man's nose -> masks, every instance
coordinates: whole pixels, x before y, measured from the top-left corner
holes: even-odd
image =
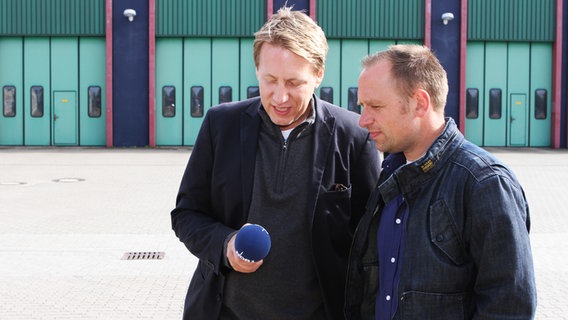
[[[362,127],[364,128],[371,124],[372,120],[370,116],[368,115],[368,111],[362,105],[361,107],[361,112],[359,122],[360,127]]]
[[[274,91],[273,97],[274,103],[279,104],[280,104],[284,103],[288,101],[288,93],[286,88],[285,85],[277,85]]]

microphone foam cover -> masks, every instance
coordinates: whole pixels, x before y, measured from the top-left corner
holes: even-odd
[[[235,240],[235,249],[238,256],[246,261],[253,262],[264,259],[268,253],[271,247],[271,241],[269,233],[261,226],[257,224],[250,224],[242,227],[237,234]]]

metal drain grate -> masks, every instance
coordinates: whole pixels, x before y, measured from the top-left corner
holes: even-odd
[[[164,258],[165,254],[165,252],[127,252],[122,256],[121,260],[159,260]]]

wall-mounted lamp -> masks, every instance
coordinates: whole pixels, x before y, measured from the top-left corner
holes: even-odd
[[[448,21],[450,21],[454,19],[454,15],[453,14],[449,12],[446,12],[442,14],[441,19],[443,20],[443,24],[446,25],[448,24]]]
[[[123,13],[124,16],[127,17],[130,22],[132,22],[133,21],[135,16],[136,16],[136,11],[133,9],[125,9]]]

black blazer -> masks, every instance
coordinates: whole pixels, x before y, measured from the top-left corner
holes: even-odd
[[[226,237],[246,223],[251,199],[257,144],[261,120],[259,114],[261,103],[258,97],[243,101],[227,103],[210,108],[204,120],[181,182],[175,208],[171,213],[172,227],[178,237],[199,261],[188,290],[183,319],[212,319],[217,319],[221,308],[225,274],[231,270],[225,266],[224,247]],[[312,177],[308,192],[313,223],[311,229],[313,252],[325,307],[329,319],[343,319],[343,310],[347,261],[353,233],[362,214],[368,197],[378,178],[380,167],[379,155],[367,131],[358,126],[359,115],[323,101],[314,96],[316,115],[314,126],[315,152],[310,168]],[[336,183],[348,186],[347,190],[339,191],[333,190]]]

